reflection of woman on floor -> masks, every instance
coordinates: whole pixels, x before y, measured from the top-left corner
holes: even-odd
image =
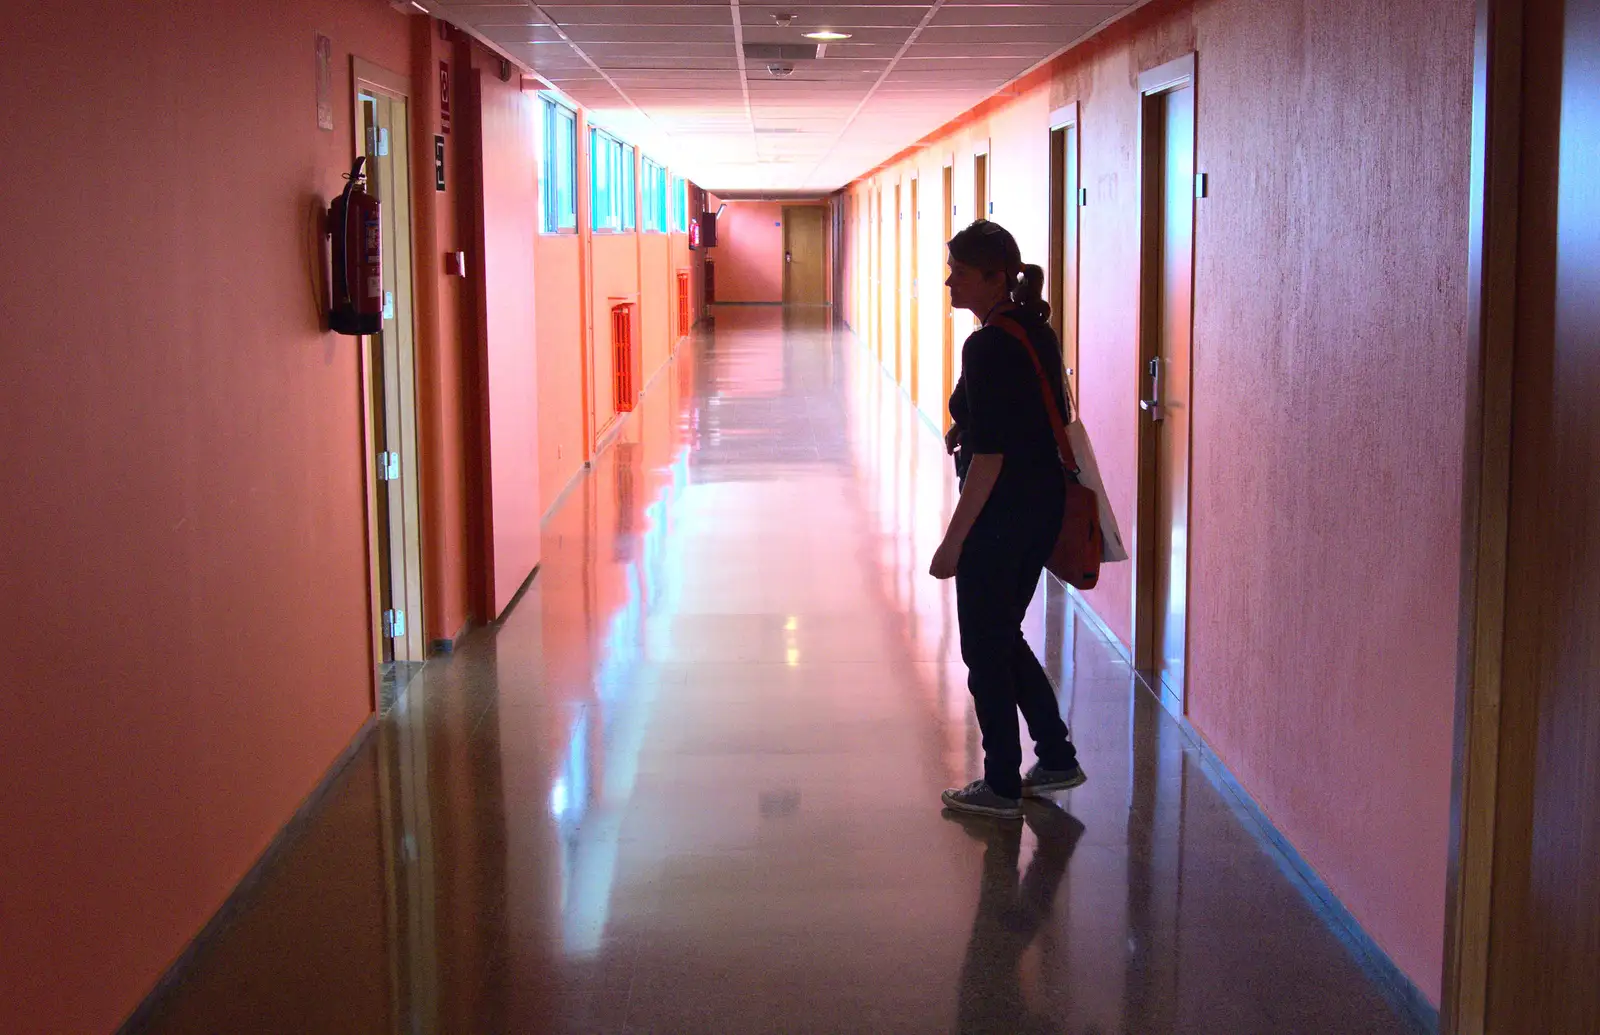
[[[960,979],[957,1031],[963,1035],[1059,1035],[1060,1022],[1031,1011],[1022,994],[1020,968],[1023,955],[1050,914],[1072,852],[1085,829],[1082,823],[1049,801],[1029,806],[1027,818],[1039,842],[1026,874],[1019,879],[1021,825],[981,823],[953,813],[949,815],[986,846],[978,909]]]

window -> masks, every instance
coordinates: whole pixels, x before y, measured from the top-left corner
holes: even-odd
[[[636,223],[634,191],[634,150],[601,130],[591,129],[591,187],[592,228],[597,231],[622,231],[635,229]]]
[[[666,173],[663,167],[646,158],[643,163],[643,229],[647,232],[665,232],[667,228],[667,192]]]
[[[542,171],[543,231],[551,233],[576,229],[576,116],[573,111],[549,98],[543,98],[543,150],[541,158]]]
[[[686,182],[683,178],[674,176],[671,180],[672,203],[672,228],[675,233],[688,233],[688,195]]]
[[[630,146],[623,146],[622,151],[622,187],[623,199],[622,222],[624,231],[634,231],[637,227],[636,150]]]

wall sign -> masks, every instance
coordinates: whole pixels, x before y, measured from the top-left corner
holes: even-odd
[[[449,63],[441,60],[439,73],[440,77],[440,130],[442,134],[449,134],[451,125],[450,82]]]
[[[434,140],[435,146],[434,150],[436,181],[436,191],[441,192],[446,191],[445,166],[445,138],[441,135],[435,135]]]
[[[332,131],[334,127],[331,61],[332,47],[330,38],[319,33],[315,37],[317,122],[319,129],[325,131]]]

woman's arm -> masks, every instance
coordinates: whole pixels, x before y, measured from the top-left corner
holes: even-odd
[[[1004,461],[1003,453],[986,453],[973,455],[961,494],[943,541],[933,557],[930,573],[937,579],[947,579],[955,575],[965,540],[988,500],[998,480]]]

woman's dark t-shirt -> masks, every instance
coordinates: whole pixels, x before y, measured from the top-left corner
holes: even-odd
[[[1037,370],[1021,342],[1000,327],[985,326],[970,334],[962,349],[962,374],[949,401],[951,416],[962,430],[961,449],[965,455],[1004,454],[1001,476],[990,499],[1004,506],[1033,498],[1040,487],[1060,484],[1061,461],[1040,388]],[[1026,330],[1055,395],[1058,412],[1070,421],[1063,385],[1063,365],[1060,347],[1050,325],[1014,310],[1007,313]]]

